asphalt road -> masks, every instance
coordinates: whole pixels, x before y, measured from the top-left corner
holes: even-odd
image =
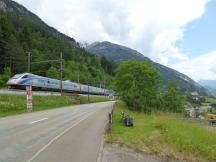
[[[57,109],[26,114],[3,118],[0,118],[0,162],[26,162],[24,161],[33,162],[96,162],[99,151],[100,145],[105,128],[105,125],[107,121],[108,112],[110,112],[113,102],[106,102],[100,103],[89,104]]]

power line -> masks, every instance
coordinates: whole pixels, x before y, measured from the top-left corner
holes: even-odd
[[[32,62],[29,64],[34,64],[45,63],[54,62],[58,62],[62,60],[48,60],[46,61],[42,61]]]
[[[56,60],[47,60],[43,61],[31,62],[31,54],[32,53],[28,52],[28,70],[29,74],[31,70],[31,66],[32,64],[47,63],[56,62],[60,62],[60,83],[61,95],[63,95],[63,83],[62,85],[63,79],[63,74],[62,76],[63,70],[63,60],[62,51],[60,54],[60,59]]]

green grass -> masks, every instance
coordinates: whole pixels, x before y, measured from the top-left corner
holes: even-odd
[[[26,111],[26,98],[25,96],[17,95],[0,95],[0,117],[18,114],[27,112]],[[75,103],[75,101],[65,96],[33,96],[33,111],[37,111],[44,110],[52,108],[64,107],[65,106],[74,105]]]
[[[179,114],[172,114],[156,113],[151,115],[147,115],[142,113],[138,113],[132,112],[127,110],[122,102],[118,102],[115,109],[113,123],[111,132],[107,134],[106,139],[107,143],[118,143],[123,144],[133,149],[149,153],[157,154],[157,155],[166,159],[168,158],[177,159],[181,161],[216,161],[216,132],[212,130],[208,130],[204,125],[182,118]],[[133,127],[127,127],[123,126],[122,120],[120,115],[121,111],[127,112],[129,114],[133,117],[135,126]]]
[[[214,98],[206,97],[206,102],[209,103],[216,103],[216,98]]]
[[[111,101],[105,96],[89,96],[90,103],[102,102],[109,101]],[[83,104],[88,103],[88,96],[79,96],[80,103]]]
[[[4,117],[6,116],[19,114],[27,112],[26,111],[26,96],[18,95],[4,95],[0,94],[0,117]],[[43,110],[56,108],[74,105],[78,103],[77,102],[76,100],[66,96],[33,96],[33,111],[39,111]],[[108,98],[106,97],[92,97],[91,95],[90,99],[90,103],[99,102],[108,101]],[[80,100],[80,104],[83,104],[88,103],[88,97],[86,96],[79,96],[78,100]]]

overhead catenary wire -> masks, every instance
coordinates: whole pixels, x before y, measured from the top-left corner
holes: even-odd
[[[47,60],[41,61],[31,62],[31,54],[32,53],[28,52],[28,69],[27,69],[30,74],[31,70],[31,65],[33,64],[48,63],[56,62],[60,62],[60,83],[61,95],[63,95],[63,83],[62,85],[63,78],[63,74],[62,76],[63,70],[63,60],[62,51],[60,54],[60,59],[54,60]]]

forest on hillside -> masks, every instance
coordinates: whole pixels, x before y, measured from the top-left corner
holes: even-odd
[[[50,60],[56,60],[60,59],[60,53],[63,52],[63,76],[64,80],[78,81],[82,83],[87,83],[99,86],[102,82],[106,82],[106,85],[112,87],[112,83],[114,72],[115,64],[110,62],[104,57],[100,57],[90,54],[80,47],[78,43],[72,38],[70,38],[54,29],[48,26],[42,21],[37,17],[29,12],[29,13],[22,7],[18,9],[16,8],[11,8],[5,11],[0,10],[0,74],[3,73],[5,68],[10,69],[12,74],[27,72],[28,66],[28,53],[31,52],[31,62],[35,64],[31,64],[31,73],[46,76],[57,78],[59,77],[60,66],[59,62],[35,63],[33,62],[38,62]]]

